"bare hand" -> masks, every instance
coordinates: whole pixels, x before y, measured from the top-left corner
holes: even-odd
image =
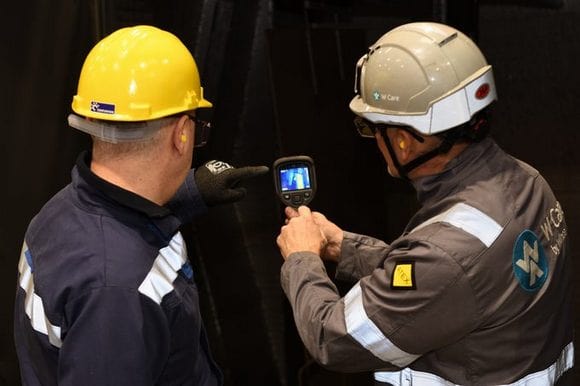
[[[324,259],[329,261],[338,262],[341,250],[341,246],[343,239],[343,230],[330,221],[320,212],[311,212],[314,222],[319,226],[322,233],[327,241],[322,251],[320,256]],[[290,207],[286,207],[285,210],[286,217],[285,224],[289,223],[291,219],[301,216],[295,208]]]
[[[277,242],[284,260],[291,254],[297,252],[312,252],[320,256],[327,242],[325,237],[322,232],[319,225],[317,225],[309,208],[305,206],[301,206],[296,213],[293,213],[294,217],[288,219],[287,224],[283,226],[277,240]]]
[[[312,214],[315,222],[320,228],[327,241],[321,255],[324,259],[329,261],[338,262],[340,256],[343,237],[343,230],[329,220],[322,214],[318,212],[313,212]]]
[[[299,214],[298,210],[292,207],[289,206],[285,208],[285,216],[286,214],[285,224],[289,224],[288,223],[290,220],[291,219],[299,216]]]

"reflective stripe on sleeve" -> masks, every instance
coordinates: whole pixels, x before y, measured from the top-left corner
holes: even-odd
[[[574,346],[572,341],[562,351],[558,359],[552,365],[545,369],[528,375],[512,383],[499,385],[502,386],[540,386],[553,385],[565,372],[573,367],[574,363]],[[417,371],[407,368],[400,371],[394,372],[375,372],[374,377],[376,381],[380,382],[389,383],[395,386],[459,386],[432,373]]]
[[[59,348],[62,346],[61,335],[61,327],[52,324],[46,316],[42,298],[35,293],[35,291],[32,269],[32,260],[26,241],[22,248],[19,264],[19,285],[26,293],[24,306],[25,312],[29,319],[34,330],[42,334],[47,335],[49,342],[54,346]]]
[[[359,281],[344,297],[345,308],[344,310],[347,332],[351,336],[366,349],[382,360],[393,364],[400,367],[404,367],[417,359],[419,355],[410,354],[400,349],[388,339],[384,335],[378,327],[369,318],[365,311],[363,304],[361,287]]]
[[[185,243],[180,233],[178,231],[171,240],[168,246],[162,248],[157,256],[151,269],[139,287],[138,291],[153,300],[160,305],[164,296],[174,290],[173,283],[177,276],[177,273],[187,261],[187,252]]]
[[[428,225],[438,222],[445,222],[462,229],[477,238],[488,247],[495,241],[502,231],[503,227],[490,217],[476,208],[463,203],[458,203],[446,211],[433,217],[414,228],[410,233],[412,233]]]

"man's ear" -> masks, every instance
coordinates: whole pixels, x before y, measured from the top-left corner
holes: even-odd
[[[179,120],[174,124],[172,136],[173,144],[175,148],[180,154],[184,154],[190,145],[190,141],[194,141],[191,137],[187,125],[190,118],[186,115],[184,115],[179,118]]]
[[[410,159],[416,149],[415,140],[411,134],[405,130],[397,128],[395,133],[393,146],[395,148],[399,158],[399,161],[403,164],[407,163]]]

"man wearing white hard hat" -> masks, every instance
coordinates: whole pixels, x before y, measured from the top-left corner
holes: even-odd
[[[355,95],[350,104],[360,136],[375,138],[392,176],[409,180],[416,190],[421,207],[410,220],[402,235],[390,243],[342,230],[323,215],[306,208],[286,209],[287,221],[276,241],[285,260],[281,275],[281,284],[292,306],[298,331],[309,353],[324,366],[346,372],[373,371],[376,385],[553,385],[574,363],[570,257],[564,211],[547,183],[535,169],[505,153],[489,136],[489,107],[497,98],[492,69],[476,45],[459,30],[437,23],[410,23],[393,29],[380,38],[358,62]],[[324,269],[323,260],[337,262],[337,278],[353,281],[353,288],[342,298]]]

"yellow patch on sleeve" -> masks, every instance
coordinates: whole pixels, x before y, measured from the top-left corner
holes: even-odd
[[[393,272],[391,280],[391,287],[394,289],[415,289],[416,287],[414,272],[414,261],[396,262]]]

